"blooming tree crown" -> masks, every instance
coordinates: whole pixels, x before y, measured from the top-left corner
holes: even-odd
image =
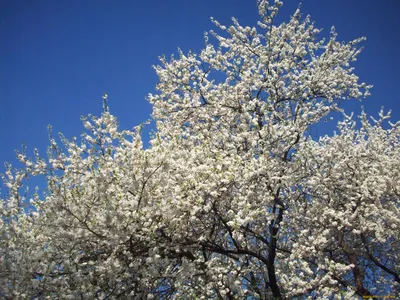
[[[131,130],[119,130],[117,121],[108,108],[108,95],[103,96],[104,111],[100,117],[81,118],[85,129],[80,139],[68,140],[60,134],[60,144],[51,133],[47,160],[35,152],[34,158],[29,158],[24,151],[16,155],[25,168],[15,170],[9,164],[2,178],[7,191],[0,204],[0,296],[7,298],[44,298],[48,297],[94,299],[274,299],[319,298],[344,299],[390,292],[400,296],[399,261],[400,123],[385,123],[390,115],[380,111],[378,119],[369,120],[364,112],[359,118],[359,127],[353,118],[344,114],[335,134],[317,139],[310,136],[309,129],[334,111],[340,111],[339,101],[368,97],[370,86],[359,81],[350,64],[356,60],[362,38],[347,43],[339,42],[333,27],[329,39],[319,39],[320,32],[308,16],[303,17],[298,8],[287,23],[275,24],[275,17],[282,2],[257,1],[260,19],[256,27],[242,27],[235,18],[229,28],[212,19],[219,32],[206,33],[206,46],[199,54],[179,52],[179,56],[168,60],[163,56],[155,70],[159,78],[157,93],[148,95],[157,129],[146,150],[141,139],[141,125]],[[37,190],[29,200],[24,195],[24,181],[35,175],[45,175],[48,188],[41,194]]]

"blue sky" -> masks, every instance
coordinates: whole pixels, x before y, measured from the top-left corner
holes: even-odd
[[[15,149],[20,149],[22,144],[27,144],[29,154],[36,146],[43,155],[48,144],[47,125],[52,124],[54,133],[63,132],[66,137],[79,136],[83,129],[79,116],[91,113],[98,115],[102,110],[101,99],[104,92],[108,93],[111,112],[118,117],[122,128],[130,128],[148,119],[152,109],[144,97],[153,91],[158,79],[151,66],[158,63],[158,56],[176,53],[177,46],[185,52],[190,49],[198,53],[204,45],[203,32],[215,28],[208,18],[212,16],[223,24],[230,24],[230,17],[235,16],[242,25],[255,25],[258,17],[255,0],[169,0],[136,1],[122,0],[109,1],[99,0],[0,0],[0,173],[4,170],[3,161],[15,162]],[[348,41],[361,36],[366,36],[365,48],[355,65],[357,74],[362,80],[374,85],[371,96],[363,103],[368,113],[374,114],[382,107],[393,109],[393,120],[400,120],[398,89],[400,85],[400,19],[398,15],[400,4],[398,0],[369,1],[361,0],[337,0],[333,1],[303,0],[302,12],[309,15],[327,35],[331,26],[335,24],[340,40]],[[286,0],[279,16],[285,21],[297,6],[298,0]],[[346,106],[354,111],[361,103],[355,102]]]

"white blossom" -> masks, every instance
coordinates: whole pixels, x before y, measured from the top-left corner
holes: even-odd
[[[329,40],[319,39],[320,32],[308,16],[303,17],[298,8],[287,23],[278,24],[274,21],[282,1],[257,1],[261,19],[257,27],[243,26],[233,17],[230,27],[211,19],[221,34],[211,31],[206,38],[206,46],[199,54],[179,52],[177,58],[160,58],[160,65],[154,67],[159,79],[157,93],[148,95],[157,129],[148,148],[144,149],[141,137],[142,124],[131,130],[119,130],[117,119],[111,114],[107,105],[108,95],[104,94],[102,116],[82,118],[85,130],[80,139],[68,140],[60,134],[61,145],[51,136],[47,159],[41,158],[36,150],[31,159],[25,152],[16,154],[25,168],[18,170],[8,165],[2,179],[7,192],[0,203],[0,294],[8,299],[77,299],[312,299],[354,299],[359,296],[381,295],[389,293],[400,297],[399,269],[400,187],[400,122],[387,124],[390,115],[382,110],[376,119],[369,120],[364,112],[357,120],[344,114],[335,134],[312,139],[309,135],[310,126],[316,126],[334,111],[339,111],[338,100],[367,97],[370,87],[359,80],[351,66],[360,52],[359,39],[346,43],[340,42],[333,27]],[[46,177],[47,189],[26,199],[26,180],[35,175]]]

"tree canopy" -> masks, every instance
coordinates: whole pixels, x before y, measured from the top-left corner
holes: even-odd
[[[260,18],[256,27],[241,26],[236,19],[227,27],[214,20],[218,32],[211,31],[205,36],[206,46],[199,54],[179,52],[178,57],[162,58],[155,70],[159,78],[157,93],[147,96],[153,107],[152,117],[157,127],[147,148],[143,147],[140,125],[131,130],[119,130],[116,117],[110,113],[105,95],[101,117],[90,116],[82,119],[85,130],[80,139],[53,138],[50,130],[50,144],[47,157],[43,159],[37,152],[31,158],[23,151],[17,155],[24,167],[16,170],[9,164],[2,180],[7,191],[0,203],[0,296],[7,299],[354,299],[361,296],[386,295],[400,296],[400,122],[390,123],[390,113],[380,112],[376,118],[370,118],[364,113],[355,119],[340,109],[339,101],[368,97],[370,86],[358,80],[352,65],[360,52],[361,38],[346,43],[338,40],[333,27],[327,39],[320,39],[320,31],[309,18],[296,10],[287,23],[276,24],[275,19],[282,1],[257,1]],[[310,126],[316,126],[335,111],[344,114],[335,133],[317,138],[310,135]],[[26,182],[31,176],[46,176],[47,188],[27,199],[24,193]]]

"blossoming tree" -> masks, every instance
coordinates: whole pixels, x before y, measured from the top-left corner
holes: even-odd
[[[359,124],[344,113],[336,134],[314,140],[308,130],[334,111],[340,111],[337,101],[366,97],[370,87],[359,81],[350,65],[359,53],[359,39],[347,43],[339,42],[333,29],[327,41],[318,39],[320,30],[297,10],[287,23],[275,24],[274,19],[282,2],[269,3],[258,0],[259,17],[258,27],[242,27],[235,18],[232,26],[226,27],[213,20],[221,34],[211,31],[200,54],[180,52],[178,58],[164,59],[155,69],[159,77],[158,93],[149,97],[157,127],[149,148],[143,149],[140,126],[131,131],[118,131],[116,118],[109,112],[105,95],[103,115],[82,119],[86,131],[80,139],[68,140],[61,136],[61,144],[50,135],[48,158],[29,158],[24,151],[17,156],[25,167],[19,170],[8,166],[2,180],[8,191],[0,203],[0,296],[6,299],[58,298],[63,299],[311,299],[347,299],[389,293],[400,296],[400,159],[400,123],[385,125],[390,115],[380,111],[378,119],[369,120],[364,113],[359,118]],[[47,189],[29,199],[24,198],[24,181],[35,175],[46,175]]]

